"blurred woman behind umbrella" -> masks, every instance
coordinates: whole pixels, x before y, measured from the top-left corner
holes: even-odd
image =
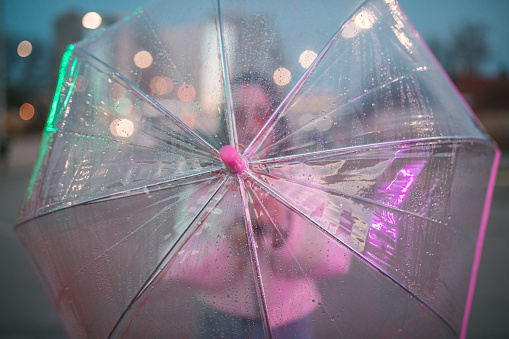
[[[264,300],[257,300],[252,264],[246,260],[251,257],[243,210],[238,199],[225,202],[231,209],[223,212],[222,220],[223,226],[208,225],[206,218],[200,227],[204,230],[199,237],[190,238],[187,246],[194,248],[194,255],[189,255],[179,261],[170,273],[171,277],[199,288],[199,298],[206,308],[196,319],[196,336],[201,337],[263,337],[264,331],[261,318],[265,312],[270,321],[272,337],[301,338],[312,338],[312,313],[319,307],[321,298],[314,280],[332,275],[343,274],[348,271],[350,260],[348,251],[322,237],[317,237],[312,225],[304,225],[307,221],[282,203],[255,185],[252,185],[248,211],[257,248],[259,265],[262,275]],[[235,120],[240,150],[244,149],[266,122],[280,100],[272,83],[257,73],[250,73],[233,80],[232,86]],[[281,140],[288,132],[287,123],[283,120],[278,123],[279,127],[270,133],[267,140]],[[292,146],[284,141],[278,143],[279,150],[284,153]],[[259,310],[259,303],[266,303],[267,310]]]

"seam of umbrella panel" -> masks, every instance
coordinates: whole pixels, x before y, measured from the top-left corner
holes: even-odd
[[[130,309],[134,307],[138,300],[146,299],[148,296],[145,297],[146,294],[150,295],[153,290],[148,288],[155,280],[159,281],[164,278],[161,274],[170,262],[175,259],[177,254],[192,236],[199,230],[203,220],[207,218],[213,208],[219,203],[226,193],[225,188],[225,184],[232,175],[227,175],[205,202],[186,228],[168,251],[143,284],[119,318],[108,336],[110,338],[114,335],[118,327],[127,315]],[[221,191],[222,187],[224,191],[211,208],[207,208],[209,204],[220,191]],[[128,320],[132,322],[132,317]],[[128,329],[129,325],[125,328]]]
[[[96,198],[92,200],[71,206],[75,206],[83,204],[92,204],[100,202],[129,197],[137,195],[146,194],[148,189],[150,193],[151,193],[174,188],[191,184],[195,184],[205,182],[214,178],[210,177],[206,177],[202,179],[197,179],[193,181],[186,181],[192,178],[214,173],[215,172],[222,172],[223,168],[221,167],[216,167],[209,170],[195,173],[171,179],[163,180],[156,182],[137,188],[130,190],[128,190],[103,197]],[[171,187],[163,186],[171,183],[176,183],[171,185]]]
[[[335,41],[340,35],[346,23],[350,21],[358,11],[371,0],[366,0],[354,10],[352,14],[342,23],[337,31],[336,31],[318,54],[309,67],[303,74],[280,104],[274,111],[243,152],[243,155],[249,156],[258,150],[258,149],[268,135],[268,133],[279,119],[280,117],[284,115],[286,110],[313,72],[320,63],[324,56],[329,50]],[[262,140],[254,147],[261,135],[265,134]]]
[[[264,328],[268,333],[270,338],[272,338],[270,322],[267,303],[263,285],[263,280],[260,267],[260,263],[257,252],[255,239],[248,206],[246,192],[242,179],[238,178],[239,187],[243,205],[245,222],[246,222],[246,233],[248,241],[250,255],[251,259],[253,275],[256,282],[256,288],[258,301],[258,305],[260,308],[260,314],[262,318],[262,323]]]
[[[335,237],[329,231],[325,229],[316,222],[304,214],[300,210],[269,187],[255,176],[248,172],[249,177],[250,177],[259,184],[261,188],[280,202],[285,205],[305,219],[309,221],[321,232],[333,239],[341,245],[348,249],[349,251],[367,265],[387,278],[409,295],[418,301],[429,310],[438,318],[458,337],[458,334],[452,325],[437,311],[430,305],[410,290],[381,269],[376,265],[365,258],[358,253],[352,248],[341,240]]]
[[[25,220],[15,226],[15,229],[27,226],[30,222],[43,216],[58,212],[65,209],[72,208],[84,205],[115,199],[119,199],[142,194],[146,194],[145,188],[148,189],[157,187],[166,184],[174,182],[183,181],[187,179],[213,173],[214,172],[223,172],[223,167],[215,167],[206,171],[200,172],[185,176],[154,182],[149,185],[147,185],[123,191],[115,192],[114,194],[108,195],[98,196],[90,200],[82,200],[70,205],[66,205],[62,207],[48,210],[31,218]],[[172,186],[171,188],[193,183],[203,182],[212,179],[210,177],[190,182],[176,183],[178,184]],[[152,190],[151,192],[156,192],[161,190],[170,189],[170,187],[160,187]]]
[[[128,87],[133,89],[136,92],[150,105],[173,120],[178,127],[184,132],[188,134],[194,138],[197,142],[211,153],[219,157],[219,151],[193,130],[185,124],[173,114],[167,110],[158,102],[148,95],[142,90],[121,74],[115,69],[110,66],[95,56],[77,46],[74,51],[81,53],[90,58],[109,70],[117,77],[125,83]]]
[[[217,21],[216,22],[216,28],[218,36],[219,47],[219,51],[221,56],[221,60],[223,71],[223,77],[226,100],[226,113],[227,117],[226,121],[228,130],[228,135],[230,142],[238,152],[238,139],[235,120],[235,116],[234,116],[231,85],[230,81],[229,64],[226,51],[224,44],[224,38],[223,27],[220,4],[220,0],[216,0],[216,4],[215,8]]]

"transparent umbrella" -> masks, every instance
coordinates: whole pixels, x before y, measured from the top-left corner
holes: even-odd
[[[68,48],[64,55],[39,158],[16,229],[67,333],[74,337],[433,337],[465,337],[499,153],[497,148],[393,0],[349,1],[185,1],[163,1],[136,11],[117,24]]]

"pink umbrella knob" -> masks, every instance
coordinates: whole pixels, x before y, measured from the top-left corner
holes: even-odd
[[[242,172],[246,166],[245,162],[242,158],[238,152],[234,147],[230,145],[225,145],[220,150],[220,156],[228,171],[234,174],[238,174]]]

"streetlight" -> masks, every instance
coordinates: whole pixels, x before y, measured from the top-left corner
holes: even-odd
[[[101,24],[102,22],[102,18],[98,13],[94,12],[88,12],[83,16],[82,23],[83,27],[87,28],[88,29],[94,29],[98,28]]]
[[[32,51],[32,45],[29,41],[25,40],[21,42],[20,42],[17,48],[17,52],[20,57],[26,57],[30,55]]]

